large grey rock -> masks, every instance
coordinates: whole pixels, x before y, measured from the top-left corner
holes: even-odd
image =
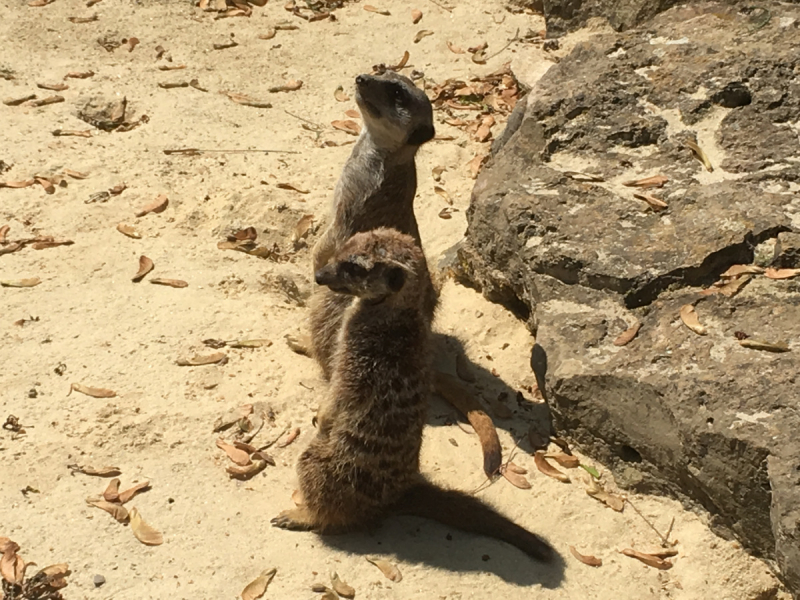
[[[800,592],[800,407],[800,278],[777,281],[757,275],[734,297],[701,294],[732,264],[749,263],[786,267],[795,264],[800,226],[800,137],[797,124],[800,108],[800,6],[767,3],[771,21],[755,29],[748,16],[728,11],[724,5],[698,4],[661,13],[643,30],[593,37],[552,68],[518,107],[473,191],[467,236],[454,261],[457,276],[527,320],[549,365],[546,388],[558,429],[612,467],[620,483],[635,490],[665,492],[708,509],[719,532],[737,537],[754,553],[776,562],[789,589]],[[666,187],[650,191],[669,205],[667,211],[654,212],[621,182],[658,174],[669,177]],[[791,352],[773,353],[743,347],[738,340],[745,335],[774,342],[787,341]],[[680,323],[680,307],[693,303],[709,335],[699,336]],[[637,320],[643,324],[638,336],[625,347],[614,346],[614,339]],[[684,143],[695,140],[711,159],[715,171],[708,173]],[[586,181],[571,170],[602,176],[603,181]]]

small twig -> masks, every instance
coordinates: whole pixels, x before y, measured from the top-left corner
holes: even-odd
[[[295,118],[315,127],[320,130],[324,128],[319,124],[284,109],[285,113]]]
[[[441,4],[435,0],[430,0],[433,4],[439,7],[448,12],[452,12],[453,9]]]
[[[673,517],[671,521],[665,537],[666,537],[668,541],[672,532],[675,521],[675,517]],[[674,542],[670,544],[674,545]]]
[[[206,153],[233,153],[237,154],[248,153],[274,153],[299,154],[299,151],[275,150],[249,149],[208,149],[186,148],[182,148],[178,149],[167,149],[163,150],[163,153],[168,155],[177,154],[196,155]]]
[[[661,539],[663,547],[675,545],[670,542],[668,538],[661,534],[655,526],[639,511],[629,498],[626,498],[626,501],[631,507],[645,522]],[[671,523],[668,534],[668,536],[672,529],[672,524]],[[673,517],[672,523],[675,522]]]
[[[485,61],[486,62],[502,53],[504,51],[513,43],[520,40],[519,35],[519,29],[517,29],[513,38],[509,40],[507,44],[497,52],[486,58]]]

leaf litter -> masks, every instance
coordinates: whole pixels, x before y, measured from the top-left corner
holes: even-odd
[[[161,533],[144,521],[136,508],[132,508],[129,512],[131,530],[136,538],[142,543],[146,545],[161,545],[163,542],[163,535]]]
[[[74,391],[96,398],[111,398],[116,397],[117,393],[112,390],[87,386],[79,383],[72,383],[70,387],[70,391],[67,395]]]
[[[534,461],[539,471],[550,477],[565,483],[570,483],[570,479],[569,476],[549,464],[545,458],[545,452],[540,450],[539,450],[534,453]]]
[[[383,559],[375,557],[366,557],[366,560],[379,568],[386,578],[396,583],[402,581],[402,575],[399,569],[395,564]]]
[[[596,567],[602,566],[602,560],[591,555],[586,555],[579,553],[574,546],[570,545],[569,549],[572,555],[578,560],[584,564],[589,566]]]
[[[64,563],[55,564],[45,567],[30,577],[25,577],[28,568],[36,564],[32,561],[27,562],[17,553],[20,549],[19,545],[8,538],[0,537],[0,581],[4,598],[8,600],[20,599],[33,600],[64,600],[59,590],[67,586],[66,578],[71,574],[68,564]]]
[[[262,597],[267,590],[268,586],[274,577],[277,571],[277,568],[270,568],[265,570],[254,580],[247,585],[241,593],[241,600],[256,600]]]
[[[132,282],[136,283],[141,281],[144,277],[154,269],[154,264],[152,260],[145,255],[141,255],[139,261],[139,268],[136,274],[131,278]]]
[[[680,317],[684,325],[698,335],[707,335],[707,330],[704,326],[700,324],[698,315],[695,308],[692,304],[686,304],[680,308]]]

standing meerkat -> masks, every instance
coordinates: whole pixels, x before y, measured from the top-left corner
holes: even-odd
[[[341,246],[354,234],[380,227],[391,227],[412,237],[421,245],[419,231],[413,208],[417,185],[415,158],[418,148],[435,136],[432,106],[426,94],[409,79],[395,72],[389,71],[379,76],[362,74],[356,77],[356,101],[362,113],[363,128],[336,186],[329,224],[313,250],[313,264],[315,272],[324,267]],[[311,303],[311,334],[310,343],[314,357],[319,363],[327,380],[331,374],[331,361],[342,316],[352,299],[324,289],[316,293]],[[437,293],[431,284],[424,291],[428,318],[432,320],[437,301]]]
[[[331,262],[315,273],[316,282],[335,293],[352,299],[344,312],[333,357],[330,399],[320,408],[318,434],[299,459],[297,469],[303,504],[272,519],[273,525],[287,529],[335,533],[368,525],[391,513],[425,517],[459,529],[493,537],[513,545],[539,561],[551,561],[556,552],[542,539],[509,520],[481,501],[460,491],[442,489],[423,478],[419,471],[419,457],[432,377],[429,360],[431,335],[425,292],[431,284],[422,250],[412,236],[384,228],[356,234],[337,251]]]

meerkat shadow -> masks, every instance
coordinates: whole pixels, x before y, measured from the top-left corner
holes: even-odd
[[[399,560],[438,569],[461,573],[491,573],[509,584],[522,587],[537,586],[552,589],[559,587],[564,579],[565,563],[562,555],[554,550],[552,560],[547,563],[536,561],[509,544],[484,536],[463,532],[429,520],[411,516],[391,516],[372,532],[363,531],[320,537],[325,544],[338,550],[365,556],[382,555],[393,555]]]

